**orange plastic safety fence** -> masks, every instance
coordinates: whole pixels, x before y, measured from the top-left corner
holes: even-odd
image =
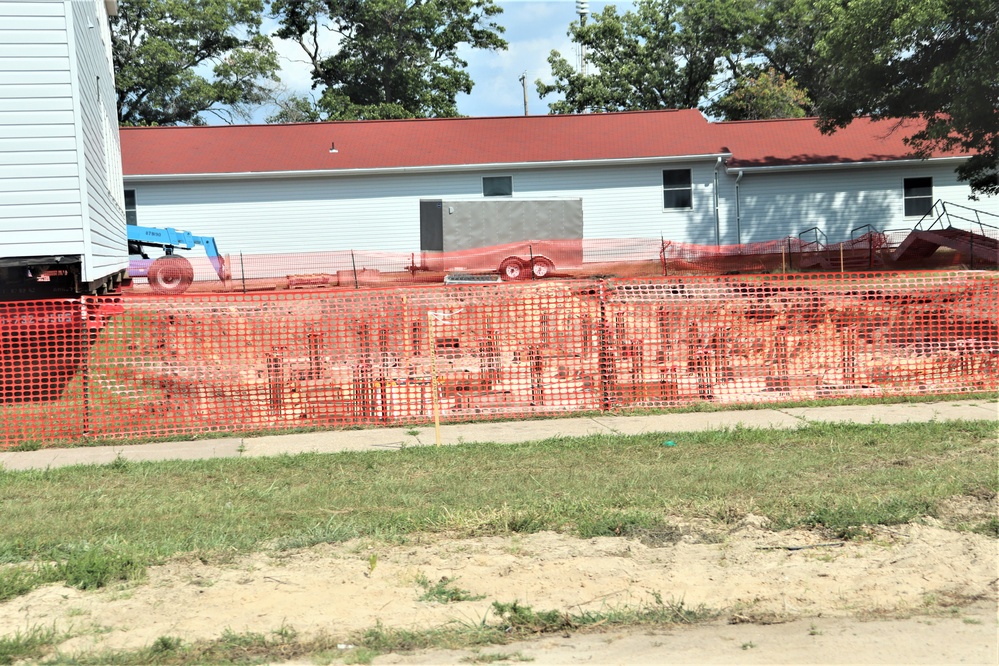
[[[622,278],[743,274],[797,271],[850,272],[865,270],[916,270],[960,265],[987,268],[996,266],[997,232],[982,228],[977,254],[954,252],[920,253],[901,262],[892,254],[914,231],[869,231],[846,241],[827,244],[817,231],[806,239],[793,237],[735,245],[699,245],[655,238],[526,240],[512,243],[441,252],[399,252],[354,250],[264,254],[227,254],[222,279],[206,256],[188,256],[194,275],[193,293],[247,293],[280,289],[297,290],[401,286],[442,283],[446,275],[456,273],[509,281],[574,277],[588,279],[610,276]],[[145,278],[136,278],[130,293],[149,294],[153,291]]]
[[[877,273],[546,281],[385,289],[184,295],[0,303],[0,330],[3,334],[0,443],[5,447],[82,438],[118,438],[355,425],[427,423],[437,403],[443,421],[470,420],[675,406],[701,401],[729,404],[824,398],[996,390],[999,377],[999,283],[994,274],[963,272],[900,274]]]

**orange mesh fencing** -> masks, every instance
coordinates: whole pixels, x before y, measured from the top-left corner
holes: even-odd
[[[220,431],[233,432],[430,422],[436,402],[444,422],[669,407],[704,401],[723,404],[760,403],[844,396],[883,396],[996,390],[999,371],[999,282],[994,274],[957,272],[895,274],[871,273],[559,280],[467,285],[229,294],[197,294],[0,303],[0,330],[3,334],[0,443],[5,447],[89,438],[158,437]]]
[[[899,263],[891,255],[913,230],[869,231],[850,240],[825,245],[815,233],[811,241],[793,237],[735,245],[700,245],[653,238],[530,240],[447,252],[402,252],[350,250],[263,254],[230,254],[225,257],[226,274],[221,279],[206,256],[194,254],[184,255],[191,264],[195,280],[188,290],[200,293],[247,293],[272,290],[353,289],[442,283],[448,274],[469,275],[507,281],[520,281],[559,278],[595,279],[610,276],[618,278],[774,273],[779,272],[848,272],[897,269],[914,270],[962,265],[990,268],[996,264],[985,245],[977,256],[969,257],[947,250]],[[136,278],[130,292],[137,294],[153,293],[146,278]],[[999,237],[982,236],[983,242],[995,244]]]

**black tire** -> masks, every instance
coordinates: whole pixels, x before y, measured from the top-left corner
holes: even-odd
[[[155,293],[165,295],[176,295],[184,293],[193,282],[194,274],[193,268],[188,260],[180,256],[170,255],[155,260],[150,266],[148,272],[148,281],[151,288]]]
[[[529,275],[527,268],[527,264],[519,258],[515,257],[509,257],[502,261],[499,267],[499,272],[502,279],[508,281],[522,280],[527,278]]]
[[[555,265],[551,260],[545,257],[535,257],[532,261],[531,267],[532,269],[532,274],[535,279],[543,279],[552,275],[555,270]]]

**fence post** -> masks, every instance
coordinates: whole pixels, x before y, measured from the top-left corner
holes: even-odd
[[[81,297],[81,305],[80,309],[81,317],[81,328],[79,334],[81,338],[80,349],[82,356],[82,375],[81,379],[84,405],[83,412],[83,422],[82,435],[85,437],[90,435],[90,413],[91,409],[90,398],[89,352],[88,308],[86,296]]]
[[[607,328],[605,289],[605,284],[602,280],[599,285],[599,319],[598,323],[599,331],[598,368],[601,396],[601,411],[607,411],[612,407],[609,393],[610,371],[610,355]]]
[[[243,292],[245,294],[247,291],[246,287],[245,274],[245,268],[243,258],[243,253],[241,250],[240,252],[241,279]]]
[[[359,289],[359,285],[357,276],[357,272],[355,258],[353,249],[351,252],[351,257],[353,273],[355,284],[355,289]]]

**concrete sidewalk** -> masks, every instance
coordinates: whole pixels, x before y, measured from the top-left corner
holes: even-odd
[[[599,434],[623,434],[662,433],[665,439],[679,439],[679,433],[738,427],[792,429],[814,422],[894,423],[957,420],[999,420],[999,403],[980,400],[923,403],[770,409],[636,416],[605,416],[539,420],[441,425],[441,443],[445,445],[478,442],[508,443]],[[131,461],[207,459],[221,457],[271,456],[285,453],[394,450],[410,446],[433,445],[436,439],[433,426],[336,431],[144,444],[53,449],[24,452],[0,452],[0,467],[7,470],[45,469],[74,465],[109,464],[119,457]]]

